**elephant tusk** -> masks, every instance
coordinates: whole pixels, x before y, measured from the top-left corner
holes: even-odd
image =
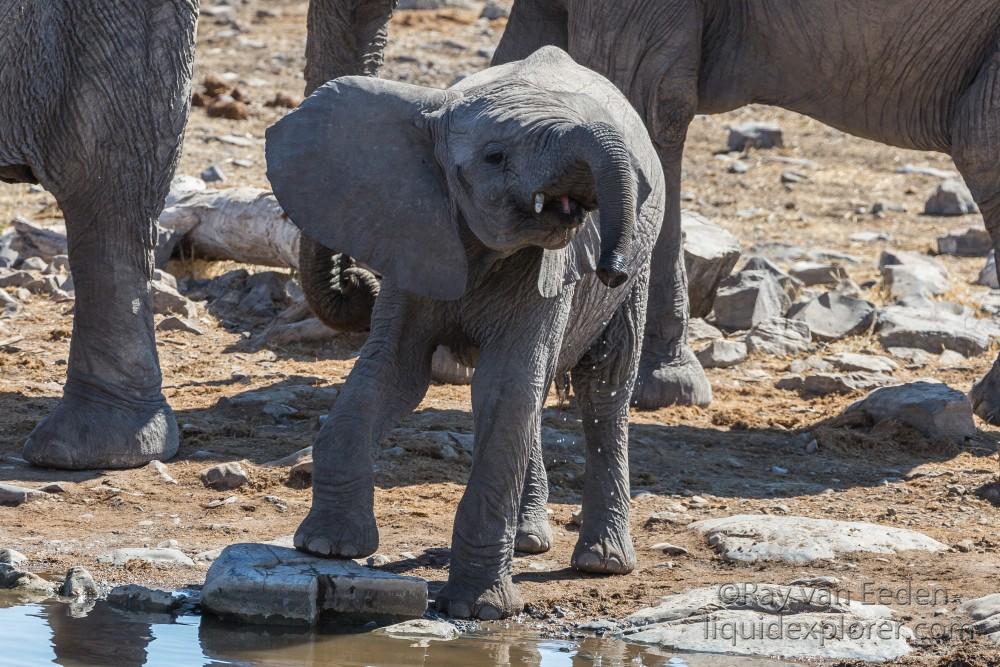
[[[544,206],[545,200],[544,194],[540,193],[536,193],[534,200],[534,210],[536,214],[540,214],[542,211]]]

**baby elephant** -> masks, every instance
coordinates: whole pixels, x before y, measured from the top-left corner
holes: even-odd
[[[541,465],[540,416],[553,375],[570,370],[583,415],[587,446],[582,525],[572,564],[585,572],[625,574],[634,568],[635,556],[629,531],[628,412],[644,328],[650,258],[664,212],[664,183],[659,161],[640,118],[608,80],[580,66],[558,48],[546,47],[522,61],[491,68],[444,91],[361,77],[343,77],[325,85],[267,132],[268,177],[284,210],[307,237],[366,262],[385,276],[369,337],[314,447],[314,507],[295,533],[295,547],[315,555],[354,558],[374,553],[379,543],[373,508],[373,461],[380,438],[421,401],[429,384],[432,352],[442,343],[477,365],[472,387],[475,443],[471,476],[455,517],[449,580],[437,598],[438,608],[455,617],[501,618],[517,613],[524,607],[510,576],[519,517],[544,517],[544,469]]]

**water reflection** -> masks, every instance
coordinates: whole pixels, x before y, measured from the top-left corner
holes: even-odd
[[[346,632],[331,627],[318,632],[223,623],[211,618],[147,615],[121,611],[99,601],[90,611],[52,601],[4,608],[0,599],[0,667],[36,667],[50,663],[66,667],[216,667],[229,666],[252,667],[680,667],[780,667],[788,663],[728,656],[676,655],[611,639],[589,639],[579,642],[538,638],[522,628],[494,628],[446,642],[394,638],[381,633]]]

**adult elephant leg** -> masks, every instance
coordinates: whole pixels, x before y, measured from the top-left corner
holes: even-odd
[[[586,438],[587,456],[582,508],[582,523],[579,536],[572,558],[573,567],[583,572],[607,574],[627,574],[635,568],[636,558],[629,528],[630,488],[628,458],[629,399],[637,367],[645,321],[648,276],[643,275],[634,283],[629,296],[609,323],[602,335],[573,370],[572,377],[580,405]]]
[[[952,155],[967,184],[979,205],[992,240],[994,251],[1000,253],[1000,50],[988,60],[975,81],[959,102],[952,132]],[[970,397],[976,414],[989,424],[1000,425],[1000,358],[987,375],[973,386]]]
[[[712,401],[711,386],[701,366],[687,342],[689,307],[687,279],[683,258],[680,200],[682,147],[660,150],[667,192],[666,209],[662,229],[653,253],[647,320],[638,380],[633,396],[633,402],[639,409],[654,409],[674,404],[705,406]]]
[[[397,4],[396,0],[311,0],[308,9],[305,79],[305,94],[309,95],[318,87],[335,78],[351,75],[376,76],[382,64],[389,20]],[[375,298],[378,293],[378,278],[367,269],[355,265],[351,258],[303,236],[300,245],[300,270],[304,291],[311,309],[326,325],[337,331],[367,331]]]
[[[435,318],[428,316],[428,304],[389,290],[380,297],[374,312],[372,330],[328,419],[314,442],[313,504],[309,513],[295,532],[294,543],[296,548],[318,556],[352,558],[371,555],[378,547],[378,533],[374,513],[374,458],[380,438],[403,417],[418,405],[429,385],[430,360],[433,350],[431,324]]]
[[[524,59],[543,46],[552,45],[568,51],[568,19],[566,9],[551,0],[516,0],[513,5],[503,34],[492,59],[492,66]]]
[[[120,22],[104,12],[94,15],[86,4],[73,17],[73,36],[81,46],[73,61],[74,74],[45,106],[58,111],[59,122],[49,126],[38,146],[40,157],[31,169],[58,200],[65,216],[76,299],[66,383],[61,403],[31,433],[24,446],[24,457],[36,465],[68,469],[127,468],[174,456],[179,445],[176,421],[161,392],[161,376],[155,343],[151,291],[155,226],[173,173],[187,116],[197,4],[179,2],[153,16],[123,15]]]

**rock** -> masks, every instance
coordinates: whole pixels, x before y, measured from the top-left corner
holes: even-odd
[[[990,348],[991,336],[996,333],[989,323],[970,316],[952,314],[941,308],[932,309],[901,306],[890,306],[880,311],[878,321],[879,341],[885,349],[902,348],[917,349],[936,354],[946,350],[952,350],[966,357],[973,357],[984,353]]]
[[[792,564],[802,564],[820,560],[831,560],[842,554],[860,552],[890,554],[911,550],[938,552],[947,550],[947,546],[923,534],[914,531],[869,523],[837,521],[793,516],[738,515],[705,520],[691,524],[689,528],[701,534],[720,554],[725,561],[736,562],[780,561]]]
[[[637,632],[625,634],[622,638],[630,642],[656,645],[671,651],[801,658],[884,661],[900,657],[911,652],[907,640],[914,636],[910,630],[892,619],[892,610],[882,605],[862,605],[827,589],[751,583],[730,583],[717,586],[706,587],[663,597],[657,606],[640,610],[628,617],[628,621],[641,627]]]
[[[945,180],[956,179],[961,178],[957,172],[929,167],[917,166],[908,164],[896,169],[896,173],[901,174],[916,174],[929,176]]]
[[[789,582],[788,586],[805,586],[813,588],[829,589],[833,589],[841,583],[839,578],[832,576],[810,576],[808,577],[799,578]]]
[[[873,373],[885,373],[890,374],[898,370],[898,365],[892,359],[882,356],[857,353],[841,352],[824,358],[839,370],[849,372],[857,371]]]
[[[23,504],[47,498],[49,494],[37,490],[4,483],[0,483],[0,506],[15,507],[19,506]]]
[[[969,228],[954,230],[948,234],[937,238],[937,244],[938,254],[965,257],[986,257],[992,251],[992,243],[990,235],[985,229],[978,227],[969,227]]]
[[[62,597],[79,598],[84,597],[91,598],[100,596],[100,589],[89,571],[83,567],[79,566],[75,566],[68,570],[64,581],[59,593]]]
[[[10,295],[2,288],[0,288],[0,309],[0,317],[12,316],[18,313],[21,309],[21,305],[19,301]]]
[[[700,318],[692,318],[689,320],[688,341],[718,340],[724,337],[723,333],[718,329]]]
[[[490,21],[501,18],[505,18],[509,16],[509,9],[494,0],[488,0],[482,10],[480,17]]]
[[[68,274],[71,270],[68,255],[55,255],[44,270],[47,274]]]
[[[237,462],[228,462],[215,465],[204,470],[200,473],[200,478],[205,487],[221,491],[233,490],[241,487],[246,484],[249,480],[248,476],[244,468]]]
[[[681,556],[688,555],[688,550],[682,547],[664,542],[652,545],[649,549],[652,551],[661,552],[666,555],[673,556]]]
[[[795,263],[789,270],[790,275],[802,282],[805,286],[826,285],[835,285],[848,278],[846,271],[839,265],[807,261]]]
[[[667,511],[655,512],[648,518],[644,524],[645,528],[653,528],[664,525],[686,525],[692,522],[689,515],[682,513]]]
[[[882,387],[892,383],[892,379],[879,373],[858,372],[842,373],[831,373],[821,372],[803,376],[799,375],[784,377],[775,384],[777,388],[798,392],[802,394],[816,396],[825,396],[831,394],[847,394]]]
[[[727,231],[700,215],[685,210],[682,215],[682,228],[684,236],[684,257],[688,278],[688,288],[691,317],[706,317],[711,311],[720,282],[729,275],[740,257],[740,245],[736,238]]]
[[[129,611],[146,613],[163,614],[171,614],[182,605],[183,599],[166,590],[147,588],[139,585],[131,584],[115,587],[109,594],[107,600],[109,604]]]
[[[997,273],[995,252],[991,251],[988,255],[986,264],[980,272],[975,284],[989,287],[995,290],[1000,288],[1000,280]]]
[[[993,594],[982,597],[966,601],[959,607],[959,611],[977,621],[983,620],[1000,614],[1000,594]]]
[[[171,476],[165,464],[157,460],[154,460],[149,463],[147,467],[157,475],[164,483],[177,485],[177,481]]]
[[[767,271],[743,271],[724,280],[720,285],[714,303],[715,314],[718,325],[724,329],[733,330],[744,330],[771,319],[783,316],[790,306],[790,300],[778,281]]]
[[[762,256],[753,256],[748,259],[741,270],[741,272],[752,271],[766,271],[776,278],[791,300],[796,298],[803,285],[800,281],[787,273],[767,258]]]
[[[12,239],[9,237],[4,238],[0,236],[0,268],[13,268],[20,258],[19,253],[11,247]]]
[[[111,554],[101,556],[97,559],[99,563],[107,563],[121,567],[131,560],[136,560],[159,566],[179,566],[194,567],[194,562],[182,552],[176,549],[166,548],[123,548],[114,550]]]
[[[845,414],[861,412],[875,425],[886,420],[896,420],[910,426],[932,440],[942,439],[959,442],[977,433],[973,418],[972,407],[966,394],[934,381],[919,381],[910,383],[877,389],[863,399],[845,409]]]
[[[205,331],[189,321],[177,316],[170,316],[163,319],[156,327],[157,331],[179,331],[199,335],[204,335]]]
[[[200,177],[205,183],[220,183],[225,182],[226,177],[223,171],[216,165],[212,165],[201,172]]]
[[[197,311],[195,304],[187,298],[178,293],[176,289],[161,281],[152,281],[151,286],[154,313],[161,315],[178,315],[191,319],[196,317]]]
[[[931,258],[913,252],[883,251],[879,262],[879,266],[885,286],[895,300],[917,297],[939,296],[945,294],[950,287],[947,271],[940,263]]]
[[[0,288],[15,287],[23,287],[36,281],[35,276],[27,271],[19,270],[15,271],[0,271]]]
[[[714,340],[706,347],[695,354],[703,368],[728,368],[739,364],[746,360],[748,355],[748,348],[745,342],[733,340]]]
[[[313,461],[310,459],[298,463],[293,466],[289,472],[289,476],[285,484],[291,488],[300,489],[310,488],[312,486],[313,466]]]
[[[455,639],[461,634],[456,626],[445,621],[421,618],[410,620],[381,628],[377,631],[394,637],[445,641]]]
[[[280,467],[293,466],[306,460],[312,460],[313,448],[310,446],[292,453],[284,457],[263,464],[263,467]]]
[[[824,341],[834,341],[849,336],[860,335],[870,330],[875,321],[877,310],[873,303],[834,292],[827,292],[811,300],[794,306],[789,312],[789,318],[804,323],[815,338]]]
[[[12,591],[16,596],[34,599],[48,597],[55,594],[56,588],[54,584],[33,573],[18,570],[10,566],[0,565],[0,590]]]
[[[41,257],[30,257],[22,261],[21,269],[29,271],[44,271],[47,269],[48,265]]]
[[[925,215],[938,216],[958,216],[976,213],[980,210],[965,183],[957,179],[952,179],[941,183],[926,203],[924,211]]]
[[[352,561],[317,558],[293,549],[256,544],[238,544],[226,548],[209,570],[202,593],[204,607],[216,614],[244,622],[315,626],[322,612],[377,616],[422,617],[427,605],[427,586],[425,581],[364,567]]]
[[[25,563],[29,560],[25,555],[15,550],[7,548],[2,548],[0,551],[0,566],[4,565],[17,566]]]
[[[748,173],[750,169],[750,165],[743,161],[738,160],[730,163],[727,168],[727,172],[733,174],[743,174]]]
[[[751,148],[760,149],[783,148],[783,132],[778,124],[758,122],[749,122],[731,127],[727,143],[727,148],[729,152],[737,151],[741,152]]]
[[[19,253],[22,258],[39,257],[47,262],[57,255],[68,255],[68,249],[64,225],[45,227],[35,224],[23,218],[17,217],[10,223],[16,233],[11,242],[10,247]]]
[[[809,328],[804,322],[777,317],[760,323],[752,328],[746,339],[748,348],[751,353],[778,356],[786,356],[798,354],[808,351],[811,346],[811,336]]]

